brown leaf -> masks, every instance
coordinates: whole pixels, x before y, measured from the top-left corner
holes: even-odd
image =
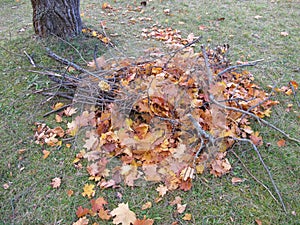
[[[79,218],[87,215],[88,213],[89,215],[90,210],[88,208],[84,208],[81,206],[79,206],[76,212],[77,217]]]
[[[70,198],[74,193],[74,191],[72,190],[67,190],[67,194]]]
[[[177,212],[181,214],[182,213],[185,211],[187,204],[181,205],[182,204],[177,204]]]
[[[104,209],[104,206],[102,205],[108,204],[106,200],[102,197],[100,197],[96,199],[93,199],[89,202],[91,202],[92,210],[93,212],[97,212],[101,209]]]
[[[280,139],[277,143],[278,147],[282,147],[285,146],[286,142],[284,139]]]
[[[113,224],[119,224],[121,223],[123,225],[129,225],[133,224],[136,220],[136,216],[135,213],[130,210],[128,206],[128,203],[120,203],[118,206],[118,207],[111,211],[111,215],[114,217],[113,220]]]
[[[51,185],[53,188],[57,188],[60,187],[61,183],[61,178],[55,177],[57,178],[53,178],[51,184]]]
[[[50,151],[44,150],[42,151],[43,155],[43,159],[45,159],[50,155]]]
[[[256,224],[258,225],[262,225],[262,221],[258,219],[255,219]]]
[[[236,177],[233,177],[231,181],[232,181],[232,184],[236,184],[239,183],[244,182],[244,179]]]

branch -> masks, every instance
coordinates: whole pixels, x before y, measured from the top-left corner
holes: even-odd
[[[238,65],[236,65],[229,67],[222,71],[217,74],[217,77],[220,77],[225,73],[237,68],[240,68],[250,66],[254,66],[258,64],[259,62],[264,61],[264,59],[261,59],[247,63]]]
[[[250,143],[257,154],[261,163],[266,171],[269,177],[277,195],[282,206],[285,212],[286,214],[287,212],[286,207],[284,203],[281,195],[279,189],[278,189],[276,184],[274,180],[270,171],[266,165],[259,151],[256,146],[251,140],[247,139],[231,137],[231,138],[235,140],[235,141],[246,142]]]

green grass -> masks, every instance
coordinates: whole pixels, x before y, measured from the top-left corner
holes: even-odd
[[[0,142],[1,146],[0,167],[0,224],[70,224],[76,220],[75,211],[79,205],[89,207],[88,200],[80,195],[88,177],[84,169],[78,170],[72,164],[75,154],[81,149],[50,149],[51,155],[45,160],[41,159],[44,147],[35,145],[33,139],[33,122],[38,121],[53,124],[53,116],[45,119],[42,116],[58,98],[41,105],[45,98],[39,95],[31,95],[32,89],[47,86],[48,79],[27,71],[33,69],[23,53],[24,50],[33,56],[38,64],[48,67],[59,66],[53,61],[46,57],[44,47],[48,46],[55,52],[67,58],[73,58],[79,65],[84,65],[77,52],[68,44],[59,40],[39,40],[34,38],[31,26],[31,10],[29,2],[1,1],[6,10],[2,12],[0,23],[0,81]],[[101,9],[102,1],[96,0],[82,1],[83,20],[87,24],[99,29],[99,20],[107,20],[107,33],[119,33],[114,41],[127,56],[143,55],[143,49],[161,44],[151,40],[144,40],[140,38],[141,29],[150,26],[155,23],[180,29],[184,37],[192,33],[203,36],[202,43],[213,46],[229,42],[231,61],[265,59],[265,61],[254,68],[248,68],[262,86],[272,85],[282,77],[279,86],[287,85],[287,81],[294,80],[300,83],[299,65],[300,23],[300,5],[295,1],[203,1],[162,1],[154,0],[148,3],[143,12],[125,11],[128,4],[133,5],[133,1],[108,1],[114,8],[122,7],[119,12],[112,12],[108,17]],[[250,177],[235,157],[229,153],[230,161],[234,167],[231,173],[219,179],[213,177],[207,173],[197,178],[191,191],[187,192],[173,192],[151,208],[144,211],[140,210],[141,205],[148,201],[153,201],[157,194],[154,186],[148,185],[132,189],[124,187],[118,190],[98,191],[96,195],[105,197],[109,202],[109,208],[113,209],[120,201],[115,197],[117,191],[123,194],[122,202],[128,202],[131,209],[141,218],[145,215],[156,220],[156,224],[170,224],[177,219],[183,224],[255,224],[255,219],[259,219],[265,224],[300,224],[299,189],[299,146],[289,140],[286,147],[278,148],[276,142],[283,137],[266,127],[256,126],[263,136],[265,143],[271,143],[270,147],[261,146],[260,151],[269,168],[286,204],[288,213],[284,213],[265,189]],[[299,109],[292,97],[279,95],[280,106],[275,107],[269,121],[284,130],[292,136],[299,138]],[[236,146],[235,150],[251,172],[274,192],[270,180],[250,146]],[[70,41],[73,47],[77,48],[86,60],[92,60],[95,42],[93,39],[79,38]],[[174,215],[175,210],[167,204],[179,195],[183,198],[183,202],[188,204],[186,212],[193,214],[193,220],[188,223],[181,220],[182,215]],[[54,191],[50,185],[53,177],[62,177],[62,186]],[[130,18],[151,17],[153,21],[128,24]],[[245,182],[235,186],[230,183],[233,176],[245,178]],[[294,103],[294,108],[288,114],[285,110],[288,103]],[[65,192],[71,188],[75,194],[69,198]],[[163,13],[163,9],[170,9],[172,15],[168,16]],[[207,31],[198,30],[200,25],[207,26]],[[290,33],[286,38],[279,34],[284,31]],[[104,49],[106,56],[110,57],[110,50]],[[7,191],[2,187],[5,183],[10,185]],[[19,154],[19,149],[26,149],[25,153]],[[226,18],[222,21],[217,21],[218,18]],[[255,19],[256,14],[263,17]]]

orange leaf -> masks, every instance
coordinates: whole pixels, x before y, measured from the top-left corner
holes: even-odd
[[[120,203],[118,206],[118,207],[111,211],[111,215],[114,217],[113,222],[113,224],[119,224],[121,223],[123,225],[130,225],[136,221],[136,216],[134,212],[129,209],[128,204],[129,203],[123,204],[125,203]]]
[[[152,219],[147,219],[144,217],[145,218],[141,220],[137,219],[134,223],[133,225],[153,225],[154,224],[154,220]]]
[[[43,159],[45,159],[50,155],[50,151],[44,150],[42,151],[43,155]]]
[[[292,80],[289,82],[290,84],[291,85],[295,88],[293,89],[298,89],[298,85],[299,86],[297,82],[293,80]]]
[[[111,217],[111,215],[109,215],[109,211],[108,210],[100,209],[98,213],[98,215],[101,219],[105,220],[109,220]]]
[[[79,218],[84,216],[90,213],[88,212],[91,211],[87,208],[83,208],[82,206],[79,206],[76,212],[77,217]]]
[[[70,198],[74,193],[74,191],[72,190],[67,190],[67,194]]]
[[[192,214],[186,213],[184,217],[182,219],[186,221],[190,221],[192,217]]]
[[[285,146],[286,142],[284,139],[280,139],[277,143],[278,147],[282,147]]]

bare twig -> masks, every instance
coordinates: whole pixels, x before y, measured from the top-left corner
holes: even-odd
[[[74,68],[78,71],[85,73],[91,76],[104,81],[110,83],[108,80],[87,70],[72,62],[71,62],[68,60],[59,56],[51,51],[49,48],[46,48],[46,49],[48,56],[54,59],[59,62],[64,63],[62,64],[70,66]]]
[[[231,150],[227,152],[229,152],[233,153],[233,154],[239,161],[246,171],[254,180],[265,188],[269,193],[272,198],[279,204],[280,204],[276,198],[270,190],[270,189],[254,176],[246,166],[241,159],[237,154],[236,152],[231,149]]]
[[[24,54],[26,55],[29,60],[31,65],[34,67],[36,67],[36,65],[34,61],[30,55],[24,50]]]
[[[247,63],[238,65],[236,65],[229,67],[222,71],[217,74],[217,77],[221,77],[223,74],[237,68],[239,68],[253,66],[257,65],[260,62],[264,61],[264,59],[261,59]]]
[[[254,143],[250,140],[249,139],[237,138],[232,137],[235,141],[244,142],[250,143],[257,154],[260,161],[267,173],[269,177],[277,195],[285,213],[287,213],[287,210],[284,202],[283,201],[282,197],[278,188],[275,182],[269,169],[265,163],[258,149]]]
[[[55,113],[64,109],[72,105],[73,104],[68,104],[66,105],[65,105],[57,109],[52,110],[44,114],[43,117],[46,117],[50,115],[51,114]]]

